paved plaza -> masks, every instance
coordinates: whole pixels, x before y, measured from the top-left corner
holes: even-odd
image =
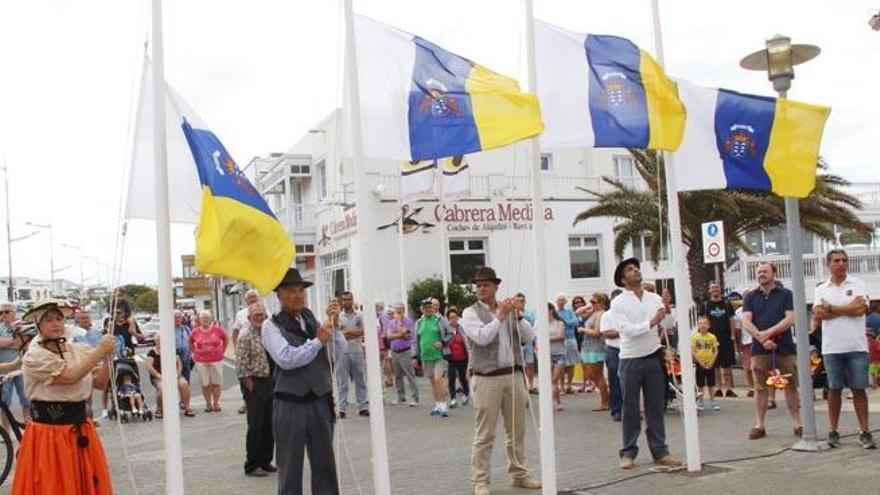
[[[870,493],[876,489],[876,469],[880,462],[880,451],[863,451],[854,437],[844,438],[844,447],[820,454],[783,451],[795,442],[784,406],[768,413],[768,438],[752,441],[745,439],[754,414],[751,399],[722,399],[722,411],[700,415],[701,442],[707,475],[692,478],[682,473],[653,473],[644,440],[635,470],[627,472],[617,469],[617,451],[620,442],[619,423],[612,422],[606,413],[590,412],[597,399],[594,393],[564,396],[565,411],[555,414],[558,485],[560,493],[714,493],[763,493],[771,486],[779,493],[814,493],[845,485],[855,493]],[[449,419],[429,418],[427,380],[420,378],[423,405],[418,409],[386,405],[386,420],[393,494],[468,494],[472,488],[469,457],[473,430],[473,409],[469,406],[454,410]],[[243,476],[245,421],[236,411],[241,402],[230,367],[226,367],[222,413],[204,414],[201,396],[194,400],[195,418],[181,417],[184,470],[187,494],[275,494],[275,475],[263,479]],[[110,464],[116,493],[127,495],[164,493],[163,439],[161,421],[120,425],[104,422],[101,434]],[[372,494],[369,419],[351,415],[338,424],[337,456],[343,494],[351,495]],[[503,436],[500,424],[493,457],[493,494],[522,494],[539,492],[509,488],[507,481]],[[538,477],[537,399],[534,395],[527,422],[527,459]],[[684,459],[681,415],[674,411],[666,415],[668,440],[674,454]],[[846,435],[858,431],[851,408],[842,415],[841,432]],[[871,393],[872,425],[880,425],[880,392]],[[825,434],[825,402],[817,403],[820,436]],[[8,493],[8,482],[0,493]]]

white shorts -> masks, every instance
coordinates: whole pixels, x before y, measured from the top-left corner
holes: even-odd
[[[223,383],[222,370],[222,362],[215,362],[213,363],[196,363],[195,368],[199,375],[203,387],[211,385],[216,385],[222,387]]]

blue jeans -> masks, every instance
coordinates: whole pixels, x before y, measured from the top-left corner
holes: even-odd
[[[23,382],[23,376],[19,375],[8,381],[2,386],[2,402],[11,407],[11,403],[13,396],[13,392],[17,393],[19,399],[19,403],[24,407],[29,407],[30,403],[25,394]]]
[[[620,416],[622,408],[622,396],[618,371],[619,365],[619,349],[611,346],[607,346],[605,352],[605,364],[608,371],[610,403],[610,411],[612,416]]]
[[[853,390],[863,390],[869,388],[869,377],[868,373],[869,361],[869,354],[866,352],[847,352],[849,353],[829,354],[823,355],[824,362],[827,373],[829,389],[838,390],[847,387]]]

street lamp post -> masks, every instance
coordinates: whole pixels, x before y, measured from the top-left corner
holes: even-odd
[[[9,196],[8,173],[8,169],[4,158],[4,164],[2,170],[4,174],[5,197],[6,205],[6,223],[8,263],[8,276],[9,280],[8,287],[8,301],[15,303],[15,298],[12,265],[12,261],[11,246],[12,242],[10,222],[10,203]]]
[[[80,305],[83,305],[85,296],[85,287],[84,283],[85,281],[83,269],[83,251],[82,246],[78,244],[74,245],[66,243],[62,243],[62,246],[72,249],[77,250],[79,255],[80,282]]]
[[[803,427],[802,438],[792,448],[799,451],[819,451],[827,449],[827,443],[817,441],[811,370],[809,358],[809,331],[806,308],[800,214],[797,198],[785,197],[786,228],[789,240],[791,277],[795,318],[798,375],[801,397],[801,411]],[[785,99],[794,77],[794,66],[808,61],[819,55],[821,49],[815,45],[791,44],[790,38],[782,35],[777,35],[766,41],[765,49],[751,53],[740,61],[740,66],[745,69],[765,71],[780,99]]]
[[[49,239],[50,271],[50,296],[53,293],[55,288],[54,283],[55,279],[54,278],[56,271],[54,268],[54,256],[53,252],[54,248],[52,224],[51,220],[46,224],[42,224],[31,222],[25,222],[25,224],[36,228],[43,229],[48,231]]]

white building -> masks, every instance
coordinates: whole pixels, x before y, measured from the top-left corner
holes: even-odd
[[[399,210],[399,164],[390,160],[366,160],[373,224],[362,225],[357,214],[362,208],[354,203],[354,178],[350,162],[342,160],[337,110],[324,119],[285,152],[253,159],[247,168],[279,219],[286,225],[297,247],[297,265],[304,277],[317,283],[310,290],[310,299],[322,306],[331,295],[346,290],[358,290],[361,272],[354,262],[363,233],[371,244],[369,263],[380,263],[382,276],[369,281],[370,295],[354,294],[362,300],[401,301],[401,265],[407,287],[414,281],[428,277],[440,277],[445,269],[453,282],[465,282],[476,265],[488,264],[503,278],[502,293],[510,295],[520,290],[532,298],[533,278],[529,157],[526,144],[470,155],[470,196],[444,207],[435,199],[416,202],[409,207],[420,210],[412,218],[425,225],[404,236],[402,265],[396,228],[377,231],[378,226],[395,221]],[[560,291],[571,295],[610,290],[615,266],[613,220],[602,218],[574,224],[576,215],[593,205],[594,197],[579,188],[602,192],[609,187],[601,179],[608,175],[644,188],[626,149],[583,149],[543,153],[545,209],[540,214],[545,220],[546,271],[548,293],[539,298],[548,299]],[[868,273],[859,272],[859,276],[871,280],[880,290],[880,229],[875,240],[852,254],[857,266],[864,255],[874,260]],[[759,252],[770,255],[777,250],[784,280],[786,247],[776,231],[749,235]],[[728,285],[740,288],[754,284],[753,278],[743,276],[744,270],[753,270],[754,258],[744,257],[727,270]],[[880,182],[854,188],[872,206],[864,213],[880,227]],[[662,259],[656,268],[649,262],[642,264],[645,280],[671,280],[671,265]],[[812,260],[828,249],[827,243],[811,241],[808,252],[818,253],[807,260],[807,273],[819,275]],[[650,239],[643,239],[639,245],[626,247],[627,253],[644,259]],[[444,262],[442,229],[447,233],[448,261]]]

